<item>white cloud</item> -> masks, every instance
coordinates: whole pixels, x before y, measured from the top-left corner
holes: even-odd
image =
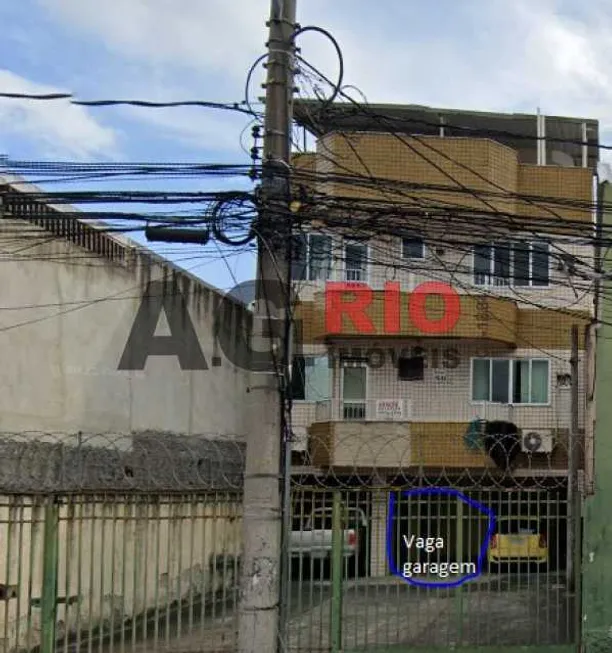
[[[38,0],[50,15],[100,38],[109,47],[127,56],[143,59],[152,66],[171,64],[198,71],[201,75],[215,73],[221,76],[244,77],[249,56],[253,58],[264,50],[267,2],[214,0],[103,0]]]
[[[24,100],[0,98],[0,134],[19,135],[36,144],[49,156],[66,156],[82,159],[90,157],[111,155],[116,149],[116,135],[115,131],[98,123],[84,107],[75,106],[63,100],[52,101]],[[6,93],[13,93],[37,95],[63,92],[55,88],[33,82],[6,70],[0,70],[0,88]]]
[[[345,82],[358,86],[372,102],[396,102],[501,111],[534,111],[539,106],[544,113],[600,118],[603,129],[612,128],[612,78],[608,63],[612,58],[612,18],[606,0],[579,4],[561,0],[462,0],[460,4],[439,0],[440,8],[401,0],[386,0],[384,11],[359,0],[297,0],[300,23],[317,24],[330,30],[337,38],[344,52]],[[37,0],[53,18],[98,41],[128,66],[136,64],[143,74],[131,88],[142,96],[177,99],[176,91],[183,90],[182,97],[234,101],[242,99],[244,77],[250,64],[264,49],[269,0],[258,0]],[[237,141],[237,130],[227,137],[220,132],[233,129],[222,114],[204,112],[191,122],[181,112],[158,114],[143,109],[141,119],[167,129],[178,138],[230,147]],[[338,71],[334,52],[322,36],[306,35],[299,40],[303,55],[333,79]],[[253,86],[253,96],[260,95],[259,77]]]
[[[158,109],[144,109],[136,107],[126,107],[121,111],[124,115],[157,128],[157,133],[164,138],[172,140],[176,144],[201,152],[212,151],[228,151],[237,150],[240,144],[240,132],[250,119],[242,114],[219,113],[218,111],[195,107]],[[249,133],[245,133],[242,139],[245,147],[249,150],[252,145]],[[188,96],[183,92],[183,98]]]

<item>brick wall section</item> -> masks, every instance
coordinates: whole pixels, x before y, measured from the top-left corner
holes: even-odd
[[[512,345],[516,344],[517,309],[516,302],[501,298],[493,298],[464,295],[460,297],[461,309],[459,320],[454,324],[448,321],[443,333],[444,337],[479,338],[493,340]],[[370,334],[360,331],[344,314],[341,334],[349,336],[379,336],[392,335],[385,332],[385,294],[381,291],[373,291],[372,301],[367,311],[374,329]],[[423,337],[422,333],[411,320],[409,314],[410,293],[400,293],[400,334],[405,337]],[[316,321],[309,333],[328,333],[325,322],[325,293],[315,294],[314,307],[310,309],[310,317]],[[445,309],[444,298],[438,295],[432,295],[427,298],[426,307],[426,315],[429,320],[437,322],[443,318]],[[339,303],[350,302],[354,293],[340,291]]]
[[[316,171],[316,153],[296,153],[292,155],[291,160],[292,165],[296,170],[296,179],[294,179],[293,188],[294,192],[298,192],[300,184],[306,189],[314,189],[314,184],[311,175],[314,175]],[[300,173],[305,174],[304,178],[301,177]]]
[[[591,316],[587,313],[579,311],[563,313],[550,309],[537,309],[523,309],[518,311],[518,328],[517,341],[520,346],[527,342],[532,348],[551,349],[571,349],[571,329],[573,325],[578,325],[579,339],[579,350],[585,350],[585,328],[591,321]]]
[[[465,338],[495,341],[513,346],[520,346],[526,343],[533,347],[545,349],[569,349],[571,327],[574,323],[579,326],[580,339],[579,346],[584,350],[584,328],[590,321],[589,314],[583,311],[557,312],[551,309],[519,309],[514,301],[508,299],[462,295],[461,300],[461,317],[452,329],[436,337]],[[303,343],[311,343],[329,337],[393,337],[384,333],[384,305],[382,292],[373,291],[373,300],[366,312],[375,328],[375,333],[361,333],[346,316],[343,317],[342,330],[339,334],[329,334],[325,320],[325,293],[315,293],[315,302],[301,302],[296,310],[296,318],[301,321]],[[409,319],[408,311],[409,293],[402,293],[400,305],[400,331],[395,337],[428,338]],[[430,320],[437,320],[442,314],[442,298],[433,296],[428,299],[427,315]]]
[[[588,206],[592,201],[592,171],[587,168],[571,168],[546,166],[520,165],[518,191],[523,195],[557,198],[575,203],[580,201]],[[555,220],[555,213],[563,218],[575,221],[592,222],[591,209],[581,209],[574,207],[564,207],[557,204],[537,200],[536,205],[521,200],[517,202],[517,214],[523,216]]]
[[[352,183],[324,182],[318,184],[318,191],[346,197],[411,202],[414,197],[420,202],[427,200],[434,204],[450,204],[486,211],[496,210],[520,217],[554,219],[555,214],[566,219],[587,223],[592,221],[590,210],[559,206],[549,203],[548,208],[539,200],[540,207],[516,198],[520,194],[586,202],[592,202],[592,171],[587,168],[568,168],[519,164],[516,151],[489,139],[420,136],[416,137],[402,136],[371,132],[358,133],[331,133],[321,138],[317,146],[316,171],[320,174],[345,174],[373,176],[399,182],[396,191],[357,187]],[[445,186],[450,190],[414,191],[406,183]],[[478,199],[469,193],[461,190],[461,186],[479,193],[489,192],[490,196]]]
[[[518,167],[517,155],[512,149],[488,139],[420,137],[403,136],[399,138],[384,133],[331,133],[321,138],[317,148],[317,157],[325,162],[317,166],[318,172],[328,172],[379,177],[399,182],[422,183],[449,187],[448,192],[442,190],[413,192],[404,187],[395,194],[395,200],[407,200],[410,194],[439,203],[450,203],[473,208],[488,209],[487,205],[468,193],[451,191],[464,186],[475,190],[496,192],[495,183],[513,192],[517,191]],[[352,184],[328,183],[325,190],[333,194],[370,199],[389,199],[389,193],[368,189],[357,188]],[[497,210],[515,212],[515,199],[491,198],[491,202]]]
[[[309,446],[309,451],[313,464],[319,467],[328,468],[334,464],[333,449],[333,430],[334,424],[331,422],[317,422],[310,425],[308,430],[310,435]]]
[[[484,451],[467,449],[464,438],[470,422],[319,422],[310,427],[310,451],[313,464],[322,468],[335,467],[347,469],[390,469],[406,470],[412,467],[421,466],[433,469],[481,468],[494,469],[495,465]],[[567,469],[569,433],[565,428],[552,429],[555,445],[552,453],[532,455],[520,452],[516,460],[516,469]],[[579,463],[581,467],[584,456],[580,446]]]
[[[469,450],[464,444],[464,435],[469,426],[467,422],[419,422],[410,424],[411,438],[413,442],[413,465],[424,465],[438,467],[494,467],[493,463],[484,452]]]

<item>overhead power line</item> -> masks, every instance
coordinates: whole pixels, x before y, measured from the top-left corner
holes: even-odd
[[[147,108],[162,108],[185,107],[191,106],[210,109],[233,111],[249,115],[255,115],[251,108],[244,106],[242,102],[224,103],[196,100],[165,102],[160,102],[145,100],[126,99],[80,100],[74,98],[73,94],[69,93],[31,94],[0,92],[0,98],[21,100],[42,101],[50,101],[67,100],[74,105],[92,107],[115,106],[135,106]]]

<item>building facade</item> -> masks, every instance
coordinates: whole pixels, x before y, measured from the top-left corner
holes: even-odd
[[[582,119],[450,111],[417,107],[369,107],[366,117],[351,106],[324,107],[306,102],[295,107],[299,123],[318,138],[315,152],[295,155],[295,184],[311,205],[296,222],[293,282],[298,295],[302,350],[294,360],[292,417],[297,448],[314,468],[347,477],[375,470],[378,479],[391,479],[400,474],[476,471],[500,468],[516,475],[562,475],[567,472],[569,431],[571,426],[570,355],[572,325],[579,330],[579,427],[585,427],[585,332],[594,315],[593,281],[595,212],[593,186],[597,158],[598,123]],[[495,446],[495,434],[505,442]]]

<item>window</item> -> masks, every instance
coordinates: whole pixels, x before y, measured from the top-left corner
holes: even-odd
[[[475,285],[485,285],[506,286],[511,285],[521,287],[547,287],[549,283],[549,245],[545,243],[495,243],[493,244],[479,244],[474,247],[474,262],[473,267],[474,281]]]
[[[292,280],[308,280],[313,281],[328,280],[331,275],[332,241],[331,236],[319,234],[299,234],[292,237]]]
[[[367,245],[363,243],[345,243],[345,280],[349,282],[362,282],[366,281],[367,276]]]
[[[524,534],[535,535],[542,532],[538,519],[519,519],[515,518],[513,519],[500,519],[498,526],[498,533],[503,535],[512,534]]]
[[[364,365],[355,365],[345,364],[343,368],[342,379],[342,415],[344,420],[361,420],[365,419],[366,411],[367,384],[367,367]]]
[[[424,380],[424,356],[416,356],[409,358],[407,357],[398,359],[398,378],[402,380],[413,381],[417,381]]]
[[[421,237],[402,238],[402,258],[420,259],[424,259],[424,243]]]
[[[480,358],[472,360],[472,401],[511,404],[547,404],[549,400],[549,392],[550,378],[549,361],[545,359],[485,359]]]
[[[314,401],[324,401],[329,399],[331,394],[329,361],[327,356],[296,356],[293,360],[291,375],[291,396],[293,400]]]

